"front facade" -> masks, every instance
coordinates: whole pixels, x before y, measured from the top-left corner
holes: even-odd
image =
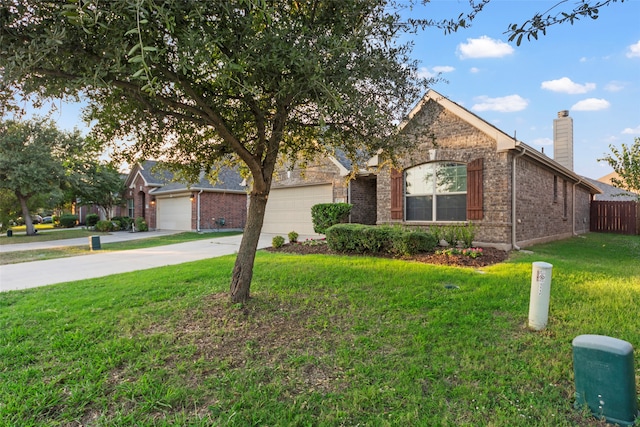
[[[310,208],[315,203],[346,202],[354,204],[349,222],[367,224],[394,224],[425,229],[433,226],[471,223],[477,228],[475,244],[510,249],[563,238],[589,231],[590,203],[594,195],[601,192],[592,183],[576,174],[567,166],[572,159],[567,158],[563,165],[501,131],[467,110],[434,91],[429,91],[402,125],[402,131],[416,142],[413,149],[403,154],[393,168],[379,166],[384,158],[383,153],[369,160],[368,167],[361,167],[353,180],[348,178],[353,171],[349,162],[339,156],[317,160],[305,169],[284,168],[277,173],[268,202],[263,231],[282,234],[295,231],[301,234],[313,234]],[[572,123],[566,112],[561,112],[554,124],[558,138],[572,143]]]
[[[127,190],[125,195],[127,211],[126,215],[132,218],[144,218],[151,230],[207,231],[228,230],[242,230],[246,222],[247,209],[247,194],[241,177],[236,171],[230,170],[219,171],[219,181],[213,185],[202,174],[198,183],[190,185],[173,181],[173,174],[154,161],[145,161],[134,166],[126,181]]]
[[[350,181],[347,177],[350,172],[350,164],[346,159],[335,157],[319,158],[302,168],[283,167],[276,172],[268,200],[262,231],[267,233],[284,234],[294,231],[302,235],[315,235],[311,217],[311,207],[316,204],[345,202],[353,205],[350,222],[375,225],[376,221],[375,175],[369,174],[363,174]]]
[[[478,244],[510,249],[562,238],[589,231],[589,206],[592,195],[600,191],[568,169],[523,143],[512,138],[468,111],[433,91],[429,91],[418,106],[412,111],[407,122],[403,124],[403,131],[418,140],[417,148],[404,155],[393,170],[385,169],[377,177],[377,222],[425,228],[434,225],[473,223],[477,228],[476,239]]]

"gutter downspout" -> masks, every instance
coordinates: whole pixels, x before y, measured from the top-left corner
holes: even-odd
[[[576,186],[580,184],[582,181],[583,183],[582,178],[579,178],[578,182],[577,182],[573,184],[572,193],[572,232],[574,236],[578,235],[576,231]]]
[[[517,155],[513,157],[512,171],[513,175],[512,184],[512,236],[512,248],[516,250],[522,249],[516,244],[517,240],[516,235],[516,227],[517,223],[516,218],[516,193],[517,195],[516,186],[516,161],[519,157],[523,156],[526,152],[526,148],[522,147],[522,152]]]
[[[200,197],[203,192],[202,188],[197,195],[197,232],[200,232],[201,230],[200,224],[201,222],[201,210]]]

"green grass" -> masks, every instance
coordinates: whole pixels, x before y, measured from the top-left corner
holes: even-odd
[[[278,254],[261,251],[257,256],[250,303],[232,306],[226,298],[234,256],[102,278],[0,294],[0,425],[22,426],[92,425],[185,426],[577,426],[603,425],[573,408],[572,339],[581,334],[606,334],[640,346],[640,241],[637,236],[590,234],[584,237],[533,247],[534,254],[519,253],[508,262],[478,271],[366,257]],[[543,260],[554,265],[548,328],[538,333],[526,329],[531,278],[531,262]],[[634,365],[640,366],[637,350]]]
[[[63,229],[50,229],[50,228],[31,236],[27,236],[25,231],[19,232],[13,231],[12,237],[7,237],[5,233],[0,236],[0,245],[18,244],[22,243],[43,242],[55,240],[70,239],[82,237],[87,237],[92,235],[109,234],[107,233],[100,233],[83,228]],[[36,227],[38,230],[42,230],[40,228]],[[44,224],[45,227],[50,225]]]
[[[186,242],[196,240],[208,239],[240,234],[239,232],[231,231],[229,232],[203,233],[187,232],[164,236],[152,237],[128,241],[108,243],[101,244],[101,252],[110,251],[117,251],[146,248]],[[59,258],[99,253],[90,250],[88,239],[86,246],[70,246],[45,249],[30,250],[0,253],[0,265],[3,265]],[[88,234],[74,237],[85,237],[96,235],[106,234],[107,233],[84,232]]]

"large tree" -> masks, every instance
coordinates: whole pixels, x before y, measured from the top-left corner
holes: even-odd
[[[410,46],[396,43],[401,32],[432,23],[426,20],[403,23],[398,10],[413,1],[375,0],[70,0],[64,1],[2,0],[0,11],[0,101],[12,101],[16,91],[41,97],[82,96],[89,100],[88,119],[96,119],[95,136],[102,140],[120,140],[136,136],[132,152],[148,157],[162,157],[192,176],[220,161],[239,162],[251,178],[250,203],[246,227],[232,275],[231,299],[237,303],[248,299],[255,254],[277,159],[330,153],[338,147],[354,158],[359,153],[381,150],[391,154],[400,143],[396,127],[407,107],[415,101],[428,83],[416,78],[416,63],[410,59]],[[466,20],[470,20],[489,0],[469,1],[473,11]],[[435,23],[454,29],[466,25],[463,15],[454,22]]]
[[[51,121],[32,120],[27,122],[20,122],[12,121],[0,122],[0,188],[12,191],[19,202],[27,230],[27,235],[34,235],[35,231],[30,214],[29,203],[33,198],[43,194],[49,194],[55,187],[59,188],[65,181],[65,170],[62,164],[62,157],[68,142],[74,139],[74,135],[66,134],[59,131]]]
[[[95,135],[103,140],[116,140],[136,135],[134,150],[148,157],[161,157],[193,174],[223,161],[240,162],[252,179],[247,223],[232,276],[231,298],[238,302],[248,299],[255,254],[273,174],[279,157],[297,158],[299,153],[328,153],[338,147],[353,156],[365,147],[370,153],[382,148],[392,152],[396,124],[406,106],[415,101],[424,88],[415,76],[415,63],[408,57],[409,47],[394,42],[402,26],[399,16],[386,8],[386,0],[298,1],[294,0],[164,1],[125,0],[52,2],[7,0],[0,14],[0,64],[3,68],[2,92],[12,95],[11,89],[47,96],[75,95],[81,92],[90,102],[88,118],[97,120]]]
[[[619,177],[612,178],[611,182],[617,187],[637,194],[640,200],[640,138],[636,137],[633,145],[628,146],[623,143],[620,148],[610,145],[611,153],[598,160],[605,162],[610,165]]]

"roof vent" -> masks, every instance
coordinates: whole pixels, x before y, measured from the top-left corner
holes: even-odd
[[[569,111],[567,110],[563,110],[558,112],[558,118],[568,117],[569,115]]]

